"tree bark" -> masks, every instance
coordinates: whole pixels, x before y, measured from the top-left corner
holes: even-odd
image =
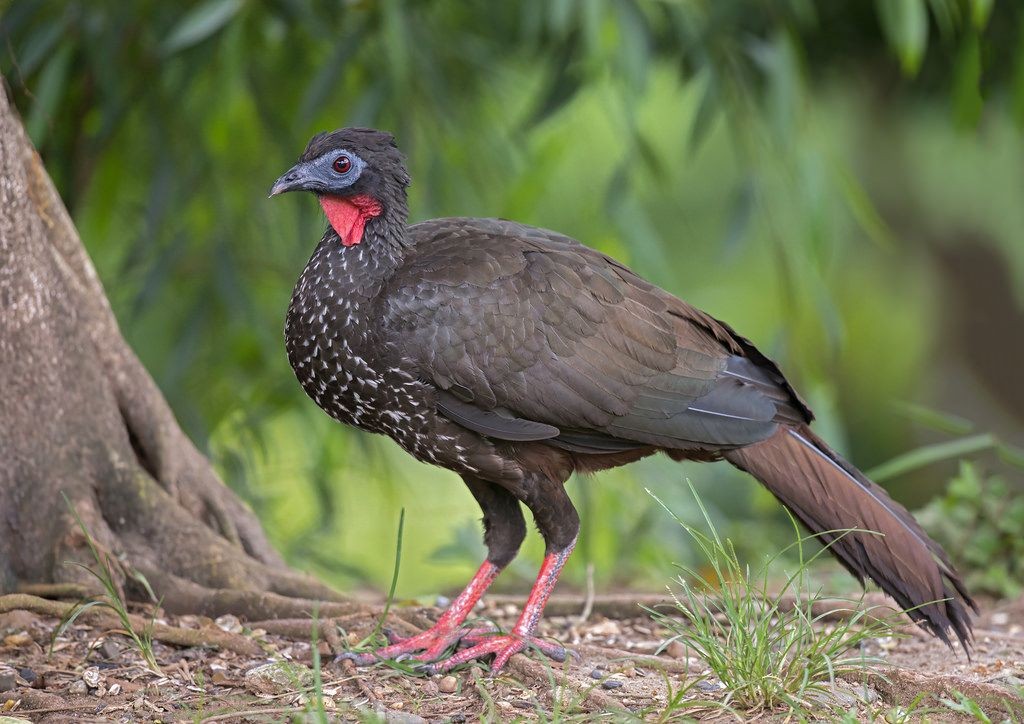
[[[219,589],[336,600],[338,595],[310,577],[290,571],[270,545],[252,512],[220,481],[210,465],[181,430],[156,385],[122,337],[95,270],[65,208],[4,92],[0,92],[0,595],[30,583],[67,582],[96,585],[87,572],[66,562],[96,563],[62,493],[77,512],[100,550],[119,562],[118,573],[131,586],[130,570],[143,571],[158,595],[185,605]]]

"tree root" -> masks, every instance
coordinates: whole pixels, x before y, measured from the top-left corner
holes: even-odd
[[[80,599],[98,593],[101,589],[97,586],[90,588],[86,585],[75,583],[25,583],[18,586],[17,593],[20,593],[47,599]]]
[[[147,620],[131,613],[128,618],[136,631],[150,631],[153,639],[169,644],[186,647],[206,647],[223,649],[247,656],[258,656],[264,652],[254,640],[218,629],[187,629],[168,626]],[[15,610],[25,610],[42,615],[63,618],[71,614],[76,605],[53,601],[25,594],[11,594],[0,597],[0,614]],[[120,619],[110,611],[93,607],[82,613],[79,619],[107,630],[115,630],[123,628]]]
[[[170,613],[205,615],[212,618],[230,613],[250,621],[255,620],[290,618],[309,618],[315,611],[325,618],[342,617],[360,613],[369,615],[370,610],[363,604],[345,600],[337,593],[316,581],[305,587],[305,577],[292,573],[298,583],[293,590],[297,593],[311,592],[317,594],[315,598],[292,597],[278,593],[228,588],[208,588],[149,566],[142,566],[139,570],[150,582],[156,592],[162,597],[161,604]]]
[[[323,619],[315,620],[308,618],[274,619],[250,622],[246,624],[253,630],[263,630],[270,634],[288,637],[293,639],[308,640],[314,636],[326,642],[333,654],[341,654],[345,649],[338,634],[338,627],[350,622],[355,619],[365,620],[366,616],[362,613],[331,619]]]

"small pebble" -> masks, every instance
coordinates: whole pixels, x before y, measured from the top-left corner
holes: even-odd
[[[116,642],[106,638],[99,646],[99,651],[105,659],[112,660],[119,658],[121,654],[121,649]]]
[[[88,667],[82,674],[82,679],[89,688],[98,688],[102,682],[102,678],[98,668],[96,667]]]
[[[700,690],[706,692],[717,692],[725,687],[719,682],[713,682],[705,679],[701,679],[696,682],[696,687]]]
[[[451,603],[450,599],[444,596],[438,595],[435,601],[435,606],[439,608],[447,608]]]
[[[214,623],[217,627],[226,632],[239,634],[242,633],[243,629],[239,619],[235,616],[231,614],[226,614],[215,619]]]
[[[604,678],[605,674],[600,668],[594,668],[590,673],[590,677],[595,679],[599,679]]]
[[[9,691],[14,689],[16,685],[16,673],[14,669],[8,666],[0,665],[0,692]]]
[[[117,683],[113,683],[110,687],[107,694],[114,696],[120,694],[121,690],[121,684]]]
[[[245,686],[255,693],[275,695],[285,693],[310,684],[313,679],[313,673],[309,668],[299,664],[288,664],[281,662],[271,662],[254,667],[245,673]]]
[[[621,634],[621,629],[618,623],[613,620],[605,620],[589,628],[589,633],[590,633],[596,636],[617,636]]]
[[[677,640],[674,640],[668,644],[665,650],[668,655],[676,659],[681,659],[685,657],[687,653],[687,649],[686,646]]]
[[[85,682],[79,679],[71,683],[68,689],[68,693],[74,695],[83,695],[87,693],[88,688]]]
[[[1006,626],[1009,622],[1009,614],[1005,612],[998,612],[991,615],[991,623],[996,626]]]
[[[3,646],[14,648],[28,646],[34,641],[27,632],[21,631],[6,636],[3,640]]]
[[[440,679],[437,685],[440,692],[448,694],[454,693],[457,689],[458,681],[455,676],[448,675]]]
[[[602,683],[602,687],[606,689],[614,689],[622,687],[625,683],[621,680],[617,679],[608,679]]]

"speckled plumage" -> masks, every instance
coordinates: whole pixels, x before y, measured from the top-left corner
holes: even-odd
[[[468,655],[496,654],[499,665],[529,637],[562,564],[575,543],[580,521],[562,485],[573,472],[615,467],[662,450],[675,459],[725,460],[755,475],[813,532],[853,528],[880,531],[884,536],[855,533],[834,539],[829,550],[859,579],[871,578],[911,611],[910,616],[947,642],[950,629],[965,645],[970,638],[969,595],[945,555],[900,505],[835,453],[810,430],[811,413],[772,361],[729,327],[637,276],[622,264],[559,233],[498,219],[442,218],[406,227],[407,172],[389,135],[363,129],[348,129],[315,137],[298,165],[279,180],[274,191],[306,189],[344,202],[355,195],[378,202],[380,214],[366,219],[363,235],[345,247],[330,225],[297,283],[286,320],[287,355],[304,390],[326,412],[343,423],[390,436],[414,457],[459,472],[483,509],[489,560],[459,601],[465,611],[515,554],[526,532],[519,503],[529,508],[547,544],[548,558],[524,618],[505,644],[478,644]],[[333,154],[350,154],[359,171],[340,175],[334,186],[329,168]],[[448,619],[422,647],[433,653],[454,634]],[[381,656],[409,652],[411,645],[382,649]]]

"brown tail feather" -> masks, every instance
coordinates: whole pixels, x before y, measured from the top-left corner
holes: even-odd
[[[966,650],[971,642],[971,621],[965,606],[978,610],[941,546],[931,540],[906,509],[827,446],[805,425],[795,427],[783,426],[769,440],[725,453],[727,461],[758,478],[811,532],[840,531],[856,528],[881,534],[857,533],[820,535],[823,544],[831,543],[830,551],[860,582],[869,577],[909,612],[910,617],[949,645],[948,630],[952,630]]]

